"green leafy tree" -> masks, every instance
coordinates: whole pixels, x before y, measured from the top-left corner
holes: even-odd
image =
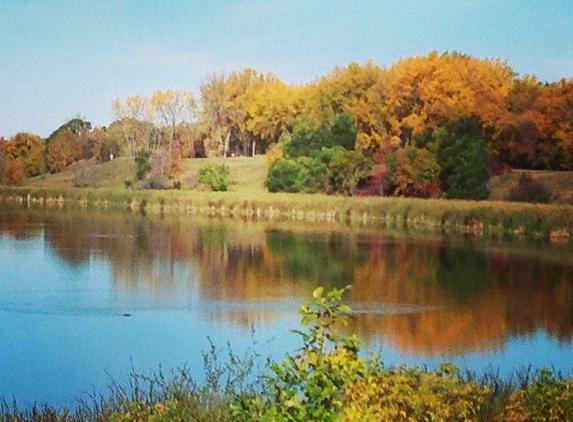
[[[294,158],[302,156],[310,156],[312,153],[321,149],[325,142],[326,134],[319,121],[308,114],[299,118],[294,124],[291,134],[282,137],[281,142],[285,157],[290,158]]]
[[[283,150],[286,157],[292,158],[315,155],[324,148],[340,147],[349,150],[354,149],[356,134],[351,116],[344,113],[334,115],[333,121],[321,121],[309,115],[301,116],[295,123],[293,127],[293,132],[283,144]]]
[[[465,199],[486,199],[489,195],[488,183],[490,178],[490,174],[488,166],[488,155],[485,142],[481,135],[481,124],[478,118],[464,118],[447,124],[443,131],[438,132],[436,137],[438,148],[438,159],[442,169],[441,177],[446,186],[446,194],[448,198]]]
[[[347,150],[355,150],[356,132],[352,116],[346,113],[341,113],[336,115],[328,129],[327,143],[326,143],[325,147],[334,147],[339,146]]]

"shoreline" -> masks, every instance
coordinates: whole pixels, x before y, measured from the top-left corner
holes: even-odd
[[[187,190],[166,190],[162,191],[95,188],[80,188],[56,189],[29,187],[0,187],[0,203],[16,203],[26,207],[39,206],[54,208],[74,208],[108,210],[124,210],[155,215],[198,215],[212,217],[276,221],[288,221],[323,224],[338,223],[363,226],[380,226],[393,229],[404,229],[423,232],[462,234],[476,236],[545,239],[555,242],[568,242],[573,232],[573,206],[557,204],[538,204],[497,201],[471,201],[390,197],[348,197],[313,194],[281,194],[248,195],[232,192],[218,192]]]

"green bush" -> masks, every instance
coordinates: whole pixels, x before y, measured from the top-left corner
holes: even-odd
[[[210,187],[211,191],[227,191],[229,187],[232,182],[230,175],[230,170],[228,166],[224,164],[211,163],[204,166],[199,169],[199,181],[204,184]]]
[[[340,147],[324,148],[320,151],[315,151],[312,156],[301,156],[293,159],[285,158],[276,159],[271,163],[267,174],[266,185],[270,192],[340,193],[348,195],[354,194],[359,180],[369,174],[371,167],[369,160],[359,151],[350,151]]]
[[[293,159],[276,159],[270,165],[267,173],[266,186],[270,192],[298,192],[298,184],[300,168],[297,162]]]
[[[272,162],[267,173],[266,186],[270,192],[297,192],[314,193],[323,191],[326,183],[326,166],[321,162],[319,158],[302,156],[295,159],[277,159]]]

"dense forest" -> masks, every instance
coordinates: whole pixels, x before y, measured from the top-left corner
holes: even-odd
[[[504,60],[478,58],[454,52],[440,53],[432,52],[425,56],[404,58],[385,68],[370,62],[334,68],[329,74],[304,85],[288,85],[272,74],[261,74],[250,67],[227,74],[214,73],[201,82],[197,95],[185,90],[156,91],[149,97],[135,95],[114,100],[111,106],[114,120],[108,127],[96,127],[79,117],[66,122],[45,139],[30,133],[19,133],[8,139],[0,138],[0,183],[17,186],[26,177],[59,172],[78,160],[93,160],[98,163],[122,156],[132,157],[137,163],[137,175],[130,175],[143,187],[178,187],[177,179],[181,159],[199,157],[226,157],[242,155],[267,154],[269,161],[267,186],[270,191],[342,193],[347,195],[366,194],[388,194],[425,197],[486,198],[489,177],[512,169],[573,170],[573,79],[548,83],[540,82],[533,76],[518,76]]]

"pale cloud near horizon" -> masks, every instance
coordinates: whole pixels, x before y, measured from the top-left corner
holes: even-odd
[[[544,82],[573,77],[573,3],[569,0],[540,1],[494,0],[471,1],[439,0],[434,1],[322,0],[233,0],[150,2],[131,0],[110,0],[105,2],[62,0],[27,1],[1,0],[0,8],[0,136],[8,137],[20,131],[28,131],[45,136],[78,113],[97,126],[110,124],[111,101],[115,98],[135,94],[148,95],[158,89],[186,89],[197,92],[200,83],[211,74],[251,67],[264,73],[271,72],[288,83],[304,83],[326,74],[334,67],[371,60],[382,66],[390,65],[401,57],[424,54],[430,51],[459,51],[472,56],[504,59],[519,75],[534,74]]]

